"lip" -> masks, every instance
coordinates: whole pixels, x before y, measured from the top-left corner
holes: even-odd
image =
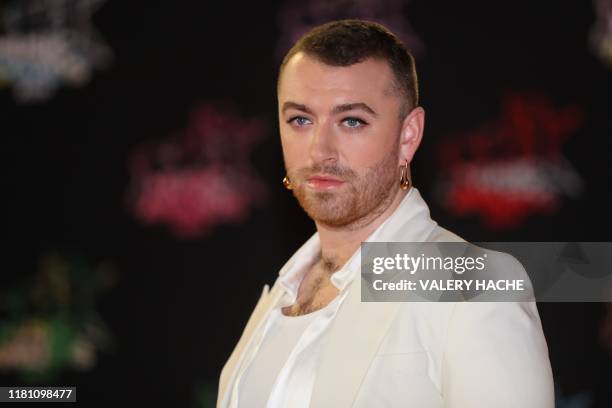
[[[344,184],[344,181],[330,176],[324,175],[315,175],[307,178],[307,184],[312,188],[322,190],[327,190],[331,189],[336,188]]]

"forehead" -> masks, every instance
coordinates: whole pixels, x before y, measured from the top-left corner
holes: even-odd
[[[334,99],[341,100],[358,98],[372,101],[388,99],[393,90],[393,77],[392,72],[387,62],[383,60],[370,58],[358,63],[348,66],[331,66],[300,52],[293,56],[284,67],[279,80],[278,93],[279,100],[298,100],[305,103],[304,99],[315,99],[319,100]]]

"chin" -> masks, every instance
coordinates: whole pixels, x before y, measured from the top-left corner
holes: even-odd
[[[344,200],[333,200],[334,202],[331,200],[317,200],[316,198],[304,202],[300,202],[301,206],[311,219],[322,224],[337,227],[348,225],[356,219],[359,218],[354,209],[355,207],[354,203],[342,202]],[[332,194],[330,193],[321,193],[324,194]]]

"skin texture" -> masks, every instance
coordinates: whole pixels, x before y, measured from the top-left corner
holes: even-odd
[[[297,53],[287,64],[282,72],[278,87],[279,121],[285,167],[293,188],[293,193],[304,210],[315,222],[321,242],[321,254],[305,276],[299,289],[297,303],[283,312],[292,315],[308,313],[326,305],[339,293],[328,278],[344,264],[360,245],[397,207],[407,192],[399,188],[400,166],[410,162],[421,140],[424,123],[424,110],[419,107],[414,108],[403,120],[399,120],[402,98],[393,85],[393,74],[386,61],[370,59],[345,67],[329,66],[303,53]]]

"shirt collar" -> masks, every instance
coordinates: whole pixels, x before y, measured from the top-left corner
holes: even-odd
[[[430,217],[428,207],[416,188],[412,187],[403,199],[399,206],[366,240],[366,242],[391,242],[395,241],[416,242],[424,241],[429,234],[437,224]],[[318,231],[299,249],[281,270],[279,274],[278,282],[287,294],[286,303],[291,305],[297,298],[298,288],[307,269],[320,254],[320,242]],[[360,272],[361,250],[360,246],[342,268],[331,275],[331,283],[342,292],[347,288],[354,278]]]

